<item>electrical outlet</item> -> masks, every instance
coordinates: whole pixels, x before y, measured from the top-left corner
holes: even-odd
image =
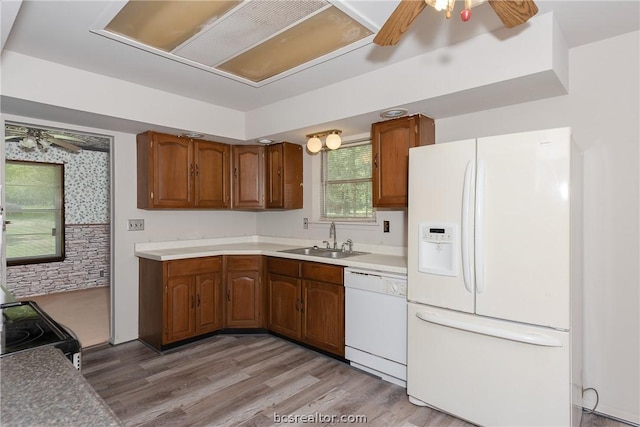
[[[385,233],[389,233],[390,231],[390,222],[388,220],[384,220],[386,221],[383,221],[383,232]]]
[[[128,225],[127,230],[130,231],[143,231],[144,229],[144,219],[129,219],[128,221]]]
[[[303,227],[304,229],[308,229],[308,218],[303,218]]]

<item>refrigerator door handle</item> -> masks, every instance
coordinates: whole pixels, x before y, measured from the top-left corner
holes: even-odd
[[[476,182],[476,199],[475,246],[475,252],[476,292],[481,293],[485,291],[484,270],[484,214],[485,192],[485,165],[483,161],[479,159],[478,164]]]
[[[469,223],[471,199],[471,194],[473,167],[473,161],[469,160],[466,165],[463,188],[462,218],[461,219],[462,261],[463,279],[465,287],[468,292],[473,292],[473,286],[470,268],[470,264],[469,253],[470,249],[469,232]]]
[[[518,332],[480,324],[444,317],[435,313],[425,312],[417,312],[416,317],[427,322],[438,325],[457,329],[469,332],[498,338],[533,345],[548,347],[562,347],[561,341],[554,337],[536,332]]]

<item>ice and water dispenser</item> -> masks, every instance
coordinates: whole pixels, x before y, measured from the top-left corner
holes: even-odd
[[[453,276],[457,276],[458,272],[457,260],[456,258],[458,241],[457,236],[457,225],[448,223],[426,223],[419,223],[419,256],[418,269],[420,272],[440,275]]]

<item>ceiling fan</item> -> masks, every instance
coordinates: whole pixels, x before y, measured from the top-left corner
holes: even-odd
[[[45,130],[15,126],[11,128],[7,127],[6,132],[5,141],[18,140],[18,145],[23,148],[28,150],[32,150],[38,147],[45,151],[52,145],[58,146],[73,153],[77,153],[83,149],[69,141],[78,142],[82,142],[82,140],[71,136],[54,133]]]
[[[381,46],[395,45],[417,17],[427,5],[434,7],[437,11],[445,11],[445,16],[450,19],[456,0],[402,0],[374,38],[374,43]],[[533,0],[488,0],[489,3],[506,28],[512,28],[524,23],[539,11]],[[485,2],[486,0],[465,0],[465,6],[461,13],[461,19],[466,22],[471,16],[471,8]]]

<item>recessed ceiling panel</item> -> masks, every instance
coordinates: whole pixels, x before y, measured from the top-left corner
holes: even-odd
[[[325,0],[304,0],[302,1],[252,1],[229,16],[218,21],[209,28],[172,52],[177,55],[196,62],[210,66],[214,66],[252,47],[262,41],[282,31],[308,16],[329,5]]]
[[[312,60],[323,56],[362,39],[372,34],[370,30],[354,20],[334,6],[285,31],[257,46],[217,67],[222,70],[245,78],[255,82],[259,82]]]
[[[191,1],[146,1],[134,0],[127,3],[105,28],[108,31],[125,36],[138,42],[169,52],[201,30],[208,22],[216,19],[241,2],[241,0]]]
[[[358,22],[352,9],[334,6],[331,0],[183,0],[158,1],[132,0],[108,14],[112,17],[98,33],[173,60],[181,62],[255,86],[260,86],[292,73],[328,60],[349,50],[362,46],[373,33],[371,24]]]

